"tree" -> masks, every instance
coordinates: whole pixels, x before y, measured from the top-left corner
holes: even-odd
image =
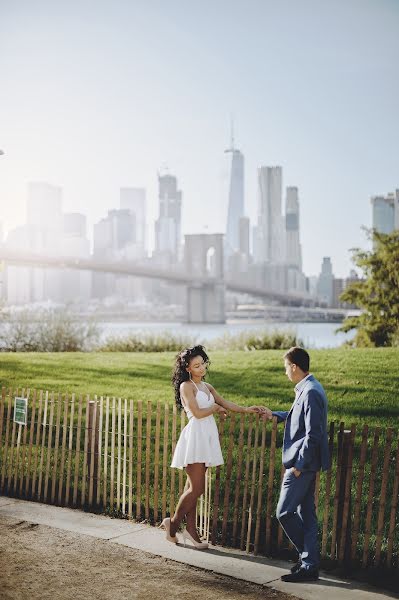
[[[373,241],[373,250],[365,251],[358,248],[352,250],[354,263],[363,271],[364,277],[358,281],[351,283],[340,296],[340,300],[353,304],[362,310],[361,315],[346,318],[339,331],[347,332],[353,329],[357,330],[354,342],[355,346],[399,346],[399,229],[390,234],[383,234],[373,230],[368,230],[368,237]]]

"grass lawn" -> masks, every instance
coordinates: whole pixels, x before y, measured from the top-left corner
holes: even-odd
[[[23,353],[13,354],[1,353],[0,358],[0,381],[5,387],[34,388],[58,392],[123,397],[146,400],[174,402],[170,379],[174,358],[174,353]],[[325,387],[329,401],[329,420],[343,420],[347,426],[353,423],[397,427],[399,412],[399,350],[390,348],[382,349],[336,349],[311,351],[311,370]],[[273,409],[289,409],[293,398],[293,387],[285,376],[281,351],[268,350],[252,352],[233,351],[212,353],[211,358],[212,363],[208,379],[225,398],[241,404],[267,404]]]

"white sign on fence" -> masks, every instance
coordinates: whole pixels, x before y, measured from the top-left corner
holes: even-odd
[[[23,425],[27,425],[27,398],[15,397],[14,404],[14,422]]]

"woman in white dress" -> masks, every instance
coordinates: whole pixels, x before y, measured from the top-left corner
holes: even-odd
[[[221,397],[211,385],[203,381],[207,371],[210,361],[203,346],[198,345],[184,350],[177,355],[172,380],[175,390],[175,396],[177,405],[185,410],[189,421],[182,431],[176,446],[171,465],[172,467],[186,470],[189,486],[180,497],[173,517],[164,519],[161,525],[165,528],[168,541],[178,543],[176,533],[182,520],[186,516],[186,527],[182,532],[184,544],[188,538],[197,549],[207,549],[208,544],[200,540],[196,527],[196,507],[198,498],[204,493],[205,485],[205,475],[207,468],[224,464],[220,445],[218,431],[214,416],[217,412],[223,419],[227,415],[227,411],[252,413],[261,412],[261,407],[242,407]]]

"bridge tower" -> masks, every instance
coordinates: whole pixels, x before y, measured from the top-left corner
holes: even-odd
[[[185,236],[185,246],[184,255],[186,272],[197,278],[212,279],[208,281],[187,284],[187,303],[186,314],[188,323],[225,323],[225,291],[223,259],[223,234],[193,234]]]

